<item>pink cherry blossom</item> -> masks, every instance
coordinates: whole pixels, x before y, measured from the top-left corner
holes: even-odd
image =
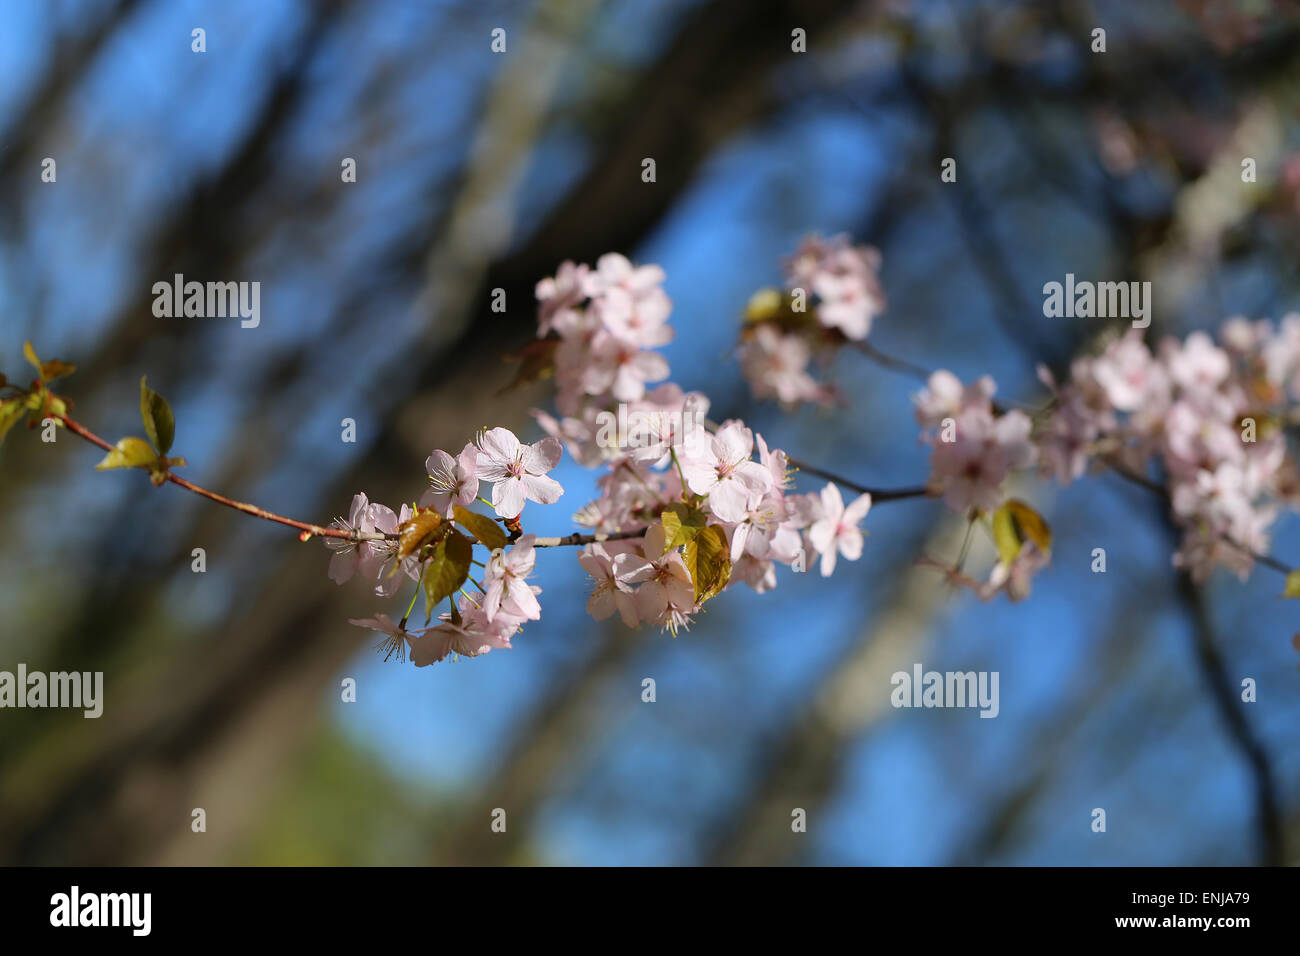
[[[372,542],[369,555],[362,566],[362,572],[376,579],[375,591],[377,595],[387,597],[395,593],[403,583],[398,571],[413,581],[419,581],[419,563],[416,555],[409,555],[402,560],[400,570],[397,564],[398,541],[394,539]],[[403,504],[399,515],[384,505],[376,503],[369,506],[375,531],[394,535],[398,527],[408,521],[413,515],[411,506]]]
[[[632,576],[645,567],[644,559],[630,551],[636,546],[630,543],[613,542],[607,545],[598,543],[590,545],[578,555],[579,562],[596,583],[587,602],[587,610],[596,621],[605,620],[617,611],[626,626],[635,627],[638,621]],[[612,551],[621,545],[623,550]]]
[[[387,614],[377,613],[374,618],[364,619],[349,619],[349,623],[378,632],[386,636],[377,643],[377,649],[385,655],[385,661],[396,655],[398,662],[405,662],[408,645],[414,648],[423,631],[407,631],[404,627],[404,621],[400,624],[395,625]]]
[[[494,649],[511,649],[511,639],[525,621],[523,617],[498,610],[493,620],[488,620],[482,606],[462,594],[457,605],[458,623],[445,613],[439,617],[443,623],[426,631],[412,644],[411,659],[415,666],[422,667],[441,661],[452,655],[471,658],[483,655]]]
[[[606,253],[597,260],[596,269],[587,277],[587,290],[592,297],[598,297],[612,289],[620,289],[634,295],[644,295],[653,291],[664,282],[665,276],[663,269],[657,265],[635,266],[623,255],[616,253]]]
[[[1230,362],[1227,353],[1217,347],[1206,333],[1200,331],[1191,333],[1181,345],[1170,338],[1163,343],[1166,364],[1171,378],[1186,392],[1195,393],[1216,389],[1226,380],[1230,372]]]
[[[669,299],[661,290],[655,289],[638,297],[620,287],[608,289],[597,301],[595,309],[606,330],[621,343],[637,348],[656,348],[667,344],[673,337],[673,329],[666,323],[672,307]]]
[[[501,517],[514,518],[519,516],[527,499],[544,505],[554,503],[563,495],[562,485],[546,475],[557,465],[562,452],[559,440],[549,437],[531,445],[523,445],[511,431],[500,426],[484,432],[478,440],[477,470],[479,479],[493,484],[491,504]]]
[[[667,538],[663,524],[655,524],[646,532],[643,546],[644,562],[628,562],[625,572],[627,581],[641,582],[635,593],[636,607],[640,619],[676,633],[679,628],[689,627],[690,617],[697,609],[694,597],[694,586],[680,552],[674,549],[665,553]]]
[[[682,472],[691,491],[707,497],[710,510],[723,521],[737,522],[744,519],[752,503],[772,486],[772,473],[761,464],[750,460],[753,448],[753,434],[738,421],[730,421],[722,425],[714,436],[700,435],[686,445],[681,462]]]
[[[486,620],[491,622],[500,611],[529,620],[539,620],[541,611],[536,595],[542,589],[527,584],[524,579],[532,572],[535,563],[534,534],[523,535],[509,550],[497,549],[489,560],[484,580],[485,591],[483,608]]]
[[[1161,365],[1156,362],[1142,339],[1141,329],[1131,329],[1126,335],[1111,345],[1091,363],[1091,374],[1103,391],[1111,407],[1121,411],[1134,411],[1144,403],[1160,398],[1168,392],[1167,377]]]
[[[796,334],[781,334],[773,325],[765,324],[757,326],[750,338],[739,347],[739,358],[742,371],[756,398],[775,398],[784,405],[794,405],[804,401],[830,405],[833,397],[833,391],[817,382],[806,372],[812,353],[805,340]]]
[[[552,329],[553,324],[559,325],[572,320],[573,310],[586,298],[590,271],[587,265],[576,265],[570,261],[565,261],[559,268],[554,278],[545,278],[536,283],[536,297],[539,302],[539,337],[548,334]]]
[[[871,495],[862,494],[846,507],[837,486],[831,483],[824,487],[821,493],[821,515],[810,527],[808,533],[810,543],[821,554],[820,569],[823,577],[829,577],[833,572],[838,554],[842,554],[847,560],[855,561],[861,556],[863,545],[863,535],[857,526],[867,513],[871,505]]]
[[[994,510],[1001,502],[1001,485],[1013,468],[1024,467],[1033,462],[1036,452],[1030,440],[1031,421],[1024,413],[1014,410],[997,418],[980,409],[968,409],[955,419],[955,440],[950,442],[939,439],[933,444],[931,484],[942,492],[946,503],[952,510],[963,512],[973,508],[985,511]]]
[[[638,400],[645,394],[647,383],[663,380],[669,373],[669,365],[660,353],[640,349],[605,332],[600,332],[594,337],[589,356],[589,362],[582,375],[583,388],[588,395],[602,395],[608,392],[616,400],[627,402]]]
[[[323,539],[325,546],[335,553],[330,562],[328,573],[330,579],[341,585],[354,576],[372,552],[369,542],[358,542],[338,538],[328,537]],[[336,519],[329,527],[367,534],[373,533],[375,529],[368,499],[364,493],[358,493],[354,497],[347,519]]]
[[[967,409],[976,408],[991,411],[991,399],[997,388],[991,376],[983,376],[970,385],[965,385],[951,372],[941,369],[931,374],[924,389],[913,398],[917,408],[917,419],[923,426],[931,428],[938,427],[948,418],[955,418]]]
[[[456,458],[441,449],[435,449],[426,461],[426,471],[429,477],[430,487],[419,500],[419,507],[432,508],[444,517],[451,518],[457,505],[464,507],[471,505],[477,497],[479,486],[477,467],[478,449],[470,442]]]
[[[802,288],[816,295],[819,301],[817,312],[818,319],[825,326],[839,329],[848,339],[859,340],[867,338],[874,318],[885,310],[886,302],[878,277],[880,258],[878,251],[868,247],[853,247],[844,235],[825,240],[815,236],[807,238],[796,252],[789,266],[787,281],[790,288]]]

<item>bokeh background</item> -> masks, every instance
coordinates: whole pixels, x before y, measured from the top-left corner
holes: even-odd
[[[788,415],[750,400],[733,357],[740,311],[804,234],[845,232],[881,248],[890,307],[871,335],[878,347],[966,377],[994,373],[1002,398],[1034,401],[1036,362],[1062,370],[1104,323],[1042,317],[1041,284],[1065,277],[1152,281],[1157,335],[1212,327],[1231,314],[1276,318],[1300,304],[1300,24],[1293,4],[1267,2],[847,3],[824,0],[541,0],[535,3],[302,0],[3,1],[0,37],[0,358],[9,377],[22,376],[21,342],[80,366],[62,386],[83,423],[109,438],[138,433],[139,376],[171,399],[191,480],[307,521],[344,514],[355,490],[392,504],[418,496],[431,448],[458,449],[479,425],[503,424],[537,438],[528,408],[548,403],[545,386],[500,394],[512,371],[500,357],[533,334],[532,285],[561,262],[616,250],[666,268],[678,337],[667,350],[676,382],[711,393],[715,419],[739,415],[776,445],[870,485],[914,485],[927,471],[909,401],[916,384],[849,354],[834,368],[849,407]],[[830,579],[785,573],[775,593],[728,592],[679,638],[592,622],[572,551],[539,556],[545,615],[509,651],[424,669],[382,661],[348,619],[401,608],[327,579],[324,547],[130,473],[94,473],[100,452],[65,434],[52,446],[17,428],[0,452],[0,669],[104,670],[106,712],[0,711],[0,860],[8,863],[1229,864],[1294,861],[1300,853],[1300,675],[1291,639],[1300,622],[1271,571],[1187,589],[1170,566],[1173,536],[1154,497],[1111,476],[1024,490],[1055,526],[1055,557],[1025,604],[979,604],[912,564],[920,553],[954,554],[962,532],[937,502],[915,499],[872,511],[865,556]],[[890,708],[890,675],[917,662],[936,670],[998,670],[1002,713]],[[189,279],[262,282],[262,323],[153,317],[151,285],[179,271]],[[565,459],[561,505],[528,511],[531,531],[566,534],[594,479]],[[1300,562],[1294,522],[1282,521],[1274,553]],[[946,156],[959,158],[957,185],[938,180]],[[1089,573],[1093,547],[1107,548],[1108,573]],[[1241,157],[1257,159],[1258,183],[1240,182]],[[808,834],[791,833],[791,808],[808,811]],[[1245,677],[1258,681],[1258,703],[1237,699]],[[358,182],[340,182],[342,158],[357,159]],[[1092,808],[1108,811],[1108,833],[1090,831]],[[39,181],[45,156],[57,159],[57,184]],[[190,52],[192,28],[206,29],[207,54]],[[657,183],[640,182],[642,158],[657,160]],[[507,53],[489,51],[494,27],[507,29]],[[656,678],[657,703],[641,703],[642,678]],[[357,679],[357,702],[340,701],[340,680]],[[507,289],[507,313],[490,312],[494,287]],[[793,28],[807,31],[808,53],[791,53]],[[505,835],[488,827],[495,807],[508,810]],[[357,420],[357,443],[339,441],[345,417]],[[206,549],[207,573],[190,571],[194,547]],[[1090,52],[1093,28],[1106,29],[1106,53]],[[206,809],[207,832],[190,832],[194,807]]]

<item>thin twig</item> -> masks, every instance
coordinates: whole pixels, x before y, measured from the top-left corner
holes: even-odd
[[[1106,465],[1117,475],[1132,483],[1144,488],[1159,496],[1168,503],[1171,495],[1165,486],[1129,468],[1115,458],[1101,458],[1102,463]],[[1220,535],[1220,540],[1261,564],[1284,575],[1289,575],[1292,568],[1281,560],[1271,555],[1255,551],[1226,535]]]
[[[897,371],[924,382],[929,380],[931,374],[930,370],[909,361],[886,354],[864,340],[852,342],[852,347],[885,368]]]
[[[644,537],[647,529],[637,530],[639,531],[585,534],[576,532],[562,537],[540,537],[535,539],[534,546],[540,548],[575,546],[582,546],[609,541],[636,539]]]
[[[829,471],[787,456],[787,462],[791,467],[842,486],[858,493],[871,495],[873,503],[929,496],[931,491],[925,486],[918,486],[894,489],[886,489],[869,487],[845,478]]]
[[[301,539],[305,541],[314,536],[342,539],[351,541],[392,540],[399,536],[394,533],[366,533],[350,530],[326,527],[286,517],[245,502],[238,501],[219,494],[169,472],[165,476],[166,480],[196,494],[238,511],[298,529],[302,532]],[[87,441],[107,451],[111,451],[114,446],[67,416],[50,415],[70,431]]]
[[[1254,784],[1256,827],[1261,865],[1282,866],[1285,859],[1285,845],[1274,771],[1268,754],[1245,717],[1233,679],[1229,677],[1222,657],[1218,650],[1205,594],[1185,572],[1178,575],[1178,593],[1192,616],[1192,638],[1198,667],[1207,684],[1216,709],[1231,740],[1246,760]]]

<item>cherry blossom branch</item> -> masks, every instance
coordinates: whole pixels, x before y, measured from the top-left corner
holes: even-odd
[[[878,488],[867,486],[786,454],[786,462],[790,467],[824,479],[860,494],[871,494],[873,504],[888,501],[930,496],[933,492],[926,486],[917,486],[895,489]],[[707,427],[716,431],[720,425],[706,418],[704,423]],[[680,475],[680,464],[678,470]]]
[[[924,380],[929,378],[930,372],[918,365],[885,353],[864,341],[852,341],[853,348],[882,366]],[[1169,503],[1170,491],[1164,485],[1134,471],[1112,456],[1103,456],[1098,459],[1119,476],[1158,495]],[[1256,551],[1225,535],[1219,535],[1220,540],[1266,567],[1287,576],[1292,571],[1291,567],[1274,556]],[[870,491],[876,501],[888,500],[889,492],[867,489],[809,466],[798,464],[792,459],[790,463],[811,473],[840,483],[861,493]],[[903,489],[896,497],[907,497],[916,489]],[[995,402],[994,411],[1001,411]],[[926,494],[926,490],[922,488],[919,493]]]
[[[859,494],[871,494],[873,504],[894,500],[931,496],[931,490],[925,486],[918,486],[894,489],[885,489],[866,486],[797,459],[787,456],[787,462],[793,468],[838,484]]]
[[[898,489],[873,489],[843,478],[827,471],[787,458],[791,466],[834,482],[860,494],[871,494],[873,505],[891,501],[930,496],[932,492],[924,486]],[[644,537],[648,529],[634,531],[584,534],[576,532],[563,537],[539,537],[534,539],[534,547],[543,548],[581,546],[609,541],[639,539]]]
[[[931,371],[910,361],[887,354],[864,340],[850,342],[853,348],[883,367],[902,373],[923,382],[927,381],[931,375]]]
[[[398,538],[397,534],[371,533],[325,527],[311,523],[299,521],[217,493],[178,476],[169,471],[165,475],[165,480],[198,495],[240,512],[298,529],[302,532],[300,539],[307,542],[313,536],[342,539],[351,541],[390,540]],[[107,451],[112,451],[114,446],[79,423],[64,415],[50,415],[75,435]]]
[[[644,537],[648,528],[636,531],[586,534],[576,532],[566,536],[558,537],[539,537],[534,540],[534,547],[541,548],[548,548],[572,546],[585,546],[591,544],[618,540],[639,539]]]
[[[1198,666],[1207,684],[1211,699],[1228,734],[1244,757],[1253,782],[1257,833],[1263,866],[1282,866],[1285,862],[1285,840],[1279,807],[1276,777],[1268,752],[1248,721],[1238,699],[1236,686],[1228,674],[1224,660],[1218,649],[1206,596],[1185,572],[1178,575],[1178,592],[1192,619],[1192,638]]]
[[[301,521],[214,492],[169,471],[165,476],[166,480],[190,492],[240,512],[297,529],[301,532],[300,539],[305,541],[314,536],[357,542],[395,540],[399,538],[398,533],[371,533],[328,527]],[[642,538],[646,532],[642,531],[584,534],[579,532],[559,537],[537,537],[533,546],[540,548],[581,547],[595,543]],[[928,493],[924,487],[893,490],[868,488],[809,465],[791,460],[791,465],[809,473],[835,481],[859,493],[870,493],[877,502],[924,496]],[[51,415],[72,433],[106,451],[111,451],[113,447],[109,442],[66,415]]]
[[[1159,496],[1168,503],[1171,495],[1166,487],[1134,471],[1127,466],[1113,458],[1098,459],[1118,476]],[[1256,551],[1240,543],[1226,535],[1220,535],[1219,539],[1231,547],[1249,556],[1257,562],[1284,575],[1289,575],[1293,568],[1274,556]]]

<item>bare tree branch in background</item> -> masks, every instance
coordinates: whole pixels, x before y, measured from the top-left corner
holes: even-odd
[[[710,865],[755,865],[793,862],[808,850],[804,837],[791,831],[790,812],[799,806],[810,814],[830,797],[843,750],[889,715],[887,690],[891,673],[911,665],[942,606],[935,601],[936,591],[942,588],[941,578],[928,568],[907,565],[899,571],[899,581],[890,604],[871,617],[858,640],[849,646],[843,658],[833,663],[803,712],[792,717],[765,749],[770,754],[741,807],[728,809],[724,819],[714,824],[716,835],[701,856]],[[946,514],[928,536],[923,551],[936,554],[956,554],[965,535],[966,522]]]
[[[1209,601],[1202,587],[1195,585],[1187,574],[1178,574],[1178,592],[1192,620],[1193,652],[1214,707],[1229,738],[1244,757],[1253,782],[1256,832],[1260,864],[1270,866],[1284,865],[1286,854],[1275,773],[1266,750],[1247,720],[1239,699],[1237,684],[1228,676],[1225,662],[1218,648],[1212,623]]]

